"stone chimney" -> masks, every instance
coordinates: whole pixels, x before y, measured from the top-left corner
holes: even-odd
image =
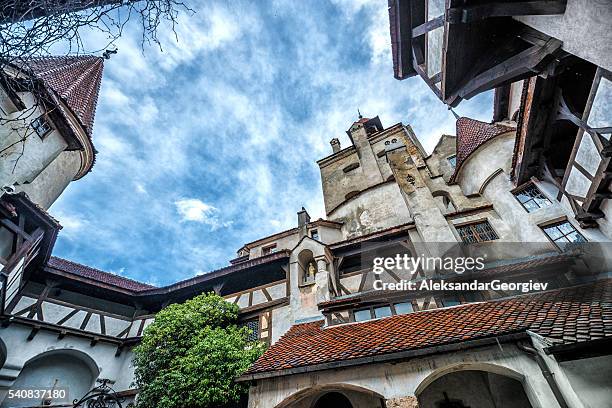
[[[341,147],[340,142],[338,138],[333,138],[330,142],[330,143],[332,147],[333,153],[336,153],[341,150]]]
[[[307,225],[310,221],[310,217],[305,208],[303,206],[301,210],[297,213],[298,217],[298,221],[299,237],[301,238],[306,235],[307,235]]]

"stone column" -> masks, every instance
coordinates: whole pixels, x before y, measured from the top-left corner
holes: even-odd
[[[320,258],[316,260],[317,264],[317,273],[315,278],[316,282],[316,298],[317,304],[326,301],[330,300],[329,275],[327,268],[327,262],[325,258]]]

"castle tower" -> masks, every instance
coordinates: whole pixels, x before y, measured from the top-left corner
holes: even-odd
[[[400,140],[406,147],[406,152],[419,164],[423,163],[424,152],[410,128],[399,123],[385,129],[378,116],[370,119],[360,115],[347,131],[352,146],[342,149],[337,138],[332,139],[331,144],[333,154],[318,161],[320,167],[326,215],[329,220],[344,222],[343,232],[346,237],[352,237],[409,222],[412,218],[387,160],[385,147]]]
[[[0,149],[3,153],[0,162],[0,185],[8,191],[25,192],[33,202],[46,209],[55,201],[71,181],[79,179],[89,172],[95,162],[95,150],[92,140],[93,124],[103,70],[103,59],[95,56],[37,57],[22,63],[8,66],[4,69],[5,79],[1,85],[0,114],[6,124],[0,128]]]

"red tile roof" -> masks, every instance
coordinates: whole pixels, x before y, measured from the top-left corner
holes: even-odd
[[[450,182],[454,182],[458,175],[462,165],[468,158],[473,153],[483,144],[497,136],[515,130],[511,127],[499,124],[491,124],[464,117],[457,119],[456,126],[457,140],[456,165],[455,172],[451,177]]]
[[[154,286],[147,284],[97,269],[71,261],[61,258],[52,256],[49,260],[47,265],[52,268],[65,272],[94,280],[121,288],[137,292],[155,288]]]
[[[64,56],[60,57],[43,57],[30,59],[24,65],[38,78],[43,81],[44,85],[63,101],[79,120],[79,121],[90,138],[92,134],[94,119],[103,70],[103,59],[95,56]]]
[[[323,328],[321,321],[299,324],[295,325],[258,359],[245,375],[283,370],[326,363],[335,363],[450,344],[516,333],[530,330],[557,343],[570,343],[612,337],[612,279],[586,285],[515,297],[509,299],[462,305],[454,307],[394,316],[365,322],[333,326]]]

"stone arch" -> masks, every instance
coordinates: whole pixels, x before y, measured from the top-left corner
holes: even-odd
[[[443,213],[444,214],[452,213],[457,211],[457,208],[449,192],[442,190],[432,192],[432,195],[438,206]]]
[[[289,396],[279,403],[275,408],[317,408],[316,403],[327,394],[333,393],[337,393],[342,395],[348,399],[352,406],[360,405],[359,401],[367,401],[370,405],[365,404],[374,408],[384,408],[384,397],[380,394],[367,388],[351,384],[337,383],[332,384],[318,385],[309,388],[303,389]]]
[[[440,368],[424,378],[415,390],[415,395],[418,399],[420,408],[432,408],[440,406],[446,406],[460,407],[465,406],[494,407],[499,405],[497,399],[502,399],[507,396],[504,407],[513,408],[532,408],[541,406],[534,399],[533,394],[524,376],[520,373],[503,366],[487,363],[473,362],[475,363],[459,363]]]
[[[75,399],[79,399],[92,388],[100,373],[98,366],[90,356],[83,352],[72,349],[58,349],[41,353],[28,360],[24,365],[12,386],[15,389],[46,389],[67,390],[66,394],[50,401],[54,404],[69,403]],[[40,398],[36,399],[20,399],[20,402],[29,406],[40,405]],[[6,399],[0,408],[6,408],[13,403]]]

